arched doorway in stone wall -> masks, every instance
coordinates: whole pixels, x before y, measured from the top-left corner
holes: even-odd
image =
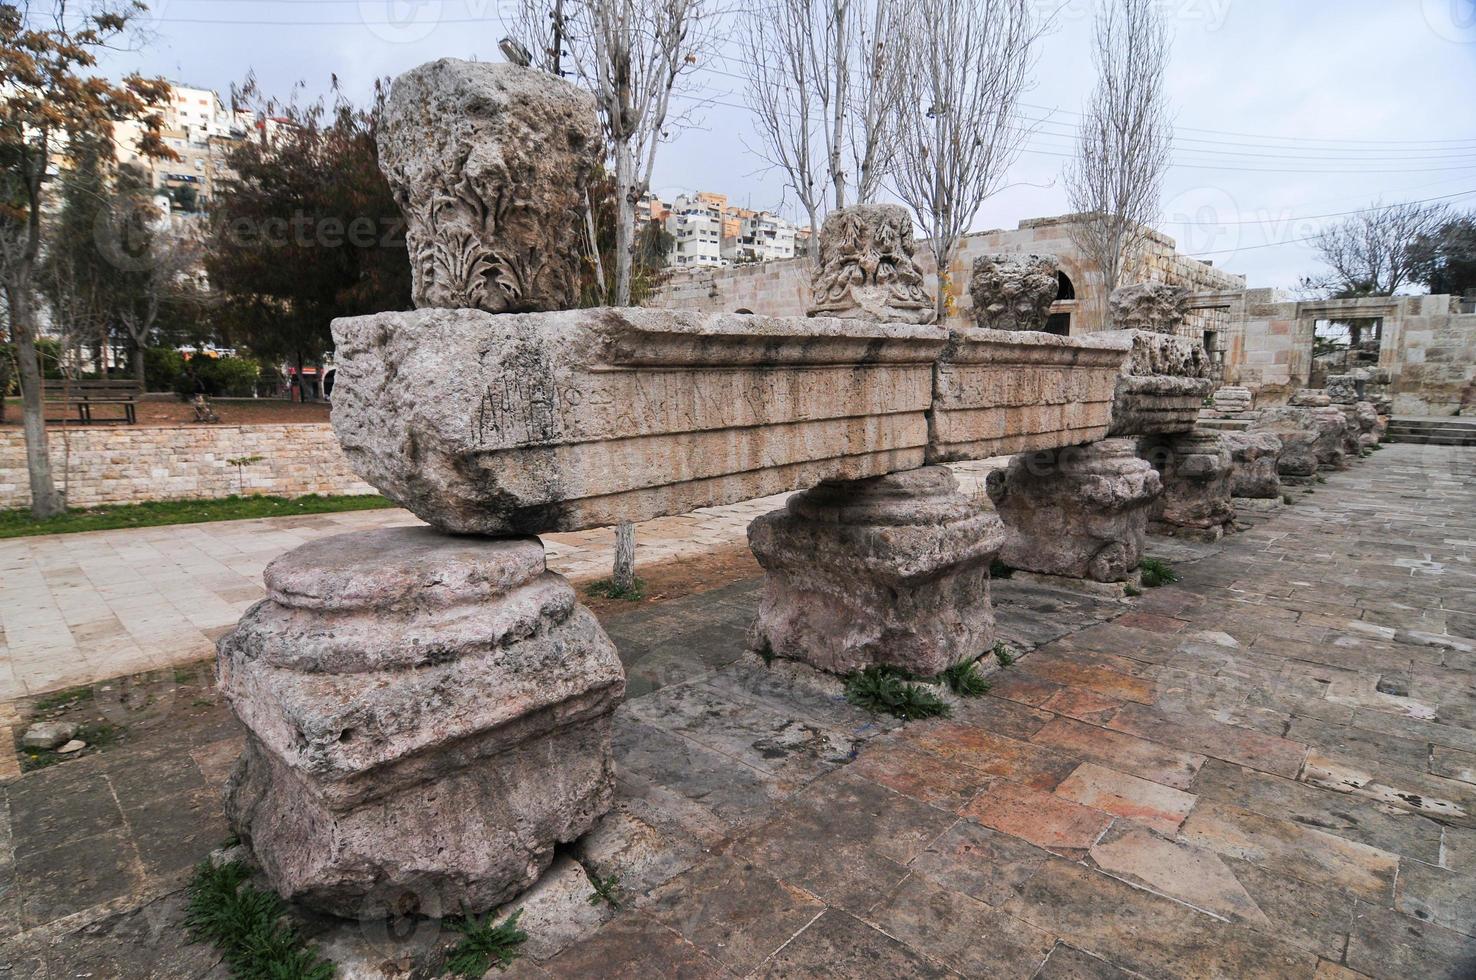
[[[1058,291],[1045,325],[1045,332],[1065,336],[1070,336],[1073,315],[1076,307],[1076,292],[1074,283],[1066,271],[1057,271]]]

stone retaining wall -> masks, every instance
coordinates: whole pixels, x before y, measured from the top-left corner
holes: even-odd
[[[158,426],[102,426],[65,429],[50,426],[51,456],[57,483],[65,489],[69,505],[130,504],[157,500],[222,498],[238,492],[287,496],[314,494],[365,494],[377,492],[351,472],[329,423],[296,423],[292,424]],[[23,434],[19,427],[0,428],[0,508],[26,507],[30,501]],[[261,456],[260,460],[245,466],[240,475],[228,459]]]

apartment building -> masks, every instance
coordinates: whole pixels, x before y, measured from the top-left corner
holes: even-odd
[[[793,224],[767,211],[754,212],[749,211],[735,222],[735,233],[730,237],[725,237],[723,245],[723,256],[733,263],[767,261],[792,258],[796,255],[797,230]]]
[[[725,266],[730,263],[722,255],[722,247],[726,200],[722,195],[699,194],[677,196],[666,219],[667,230],[675,239],[670,264],[673,268],[687,268],[703,266]]]
[[[769,211],[757,211],[730,204],[727,195],[709,192],[679,195],[671,206],[667,206],[652,194],[645,195],[636,207],[638,220],[661,220],[675,240],[670,265],[675,268],[725,266],[733,263],[763,261],[793,257],[796,253],[797,227]]]

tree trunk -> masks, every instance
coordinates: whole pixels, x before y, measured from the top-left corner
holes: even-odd
[[[808,250],[812,265],[819,265],[819,227],[817,217],[817,209],[811,208],[809,212],[809,224],[810,232],[808,244]]]
[[[623,522],[616,527],[615,549],[612,573],[612,591],[623,594],[631,592],[635,585],[635,531],[633,523]]]
[[[614,305],[620,307],[631,306],[632,249],[634,240],[634,202],[632,198],[634,177],[630,146],[628,142],[616,145],[616,196],[617,212],[615,248],[616,283]]]
[[[22,397],[22,412],[31,498],[31,515],[39,521],[63,513],[65,503],[56,488],[52,473],[42,397],[42,376],[29,297],[23,285],[7,289],[11,322]]]
[[[947,252],[940,254],[935,252],[936,274],[937,283],[935,297],[935,306],[937,317],[937,325],[941,326],[945,325],[947,314],[947,299],[949,287],[949,273],[952,255],[952,247]]]
[[[136,379],[141,391],[147,391],[146,364],[144,346],[136,339],[133,343],[133,366]]]
[[[586,230],[591,255],[594,267],[594,275],[596,282],[596,300],[598,305],[602,306],[606,305],[607,286],[601,253],[599,248],[593,208],[591,199],[586,188],[585,197],[585,208]]]

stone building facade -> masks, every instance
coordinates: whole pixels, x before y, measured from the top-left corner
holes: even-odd
[[[973,322],[968,283],[975,258],[992,253],[1048,253],[1057,257],[1062,271],[1061,291],[1051,309],[1050,330],[1059,334],[1078,335],[1102,330],[1105,305],[1100,279],[1089,267],[1069,234],[1073,215],[1022,221],[1015,230],[993,230],[965,236],[949,271],[951,301],[948,326],[963,326]],[[803,256],[792,260],[717,269],[678,270],[648,299],[647,306],[715,312],[747,312],[785,316],[804,315],[810,302],[810,260]],[[1131,270],[1130,278],[1169,282],[1196,293],[1242,291],[1245,287],[1245,278],[1177,253],[1173,239],[1152,231],[1139,268]],[[1212,358],[1224,333],[1225,313],[1217,308],[1196,310],[1184,327],[1185,335],[1214,344]],[[915,259],[925,274],[930,295],[934,287],[936,272],[931,255],[920,246]]]
[[[1191,298],[1191,304],[1203,311],[1214,309],[1225,323],[1225,382],[1255,391],[1257,407],[1286,402],[1298,389],[1321,386],[1314,355],[1319,323],[1362,324],[1366,334],[1376,337],[1376,367],[1397,416],[1445,416],[1476,411],[1476,313],[1461,313],[1457,298],[1439,295],[1373,297],[1339,300],[1298,301],[1269,288],[1217,294],[1203,292]]]
[[[217,499],[237,493],[297,496],[312,494],[369,494],[377,491],[352,473],[329,423],[296,423],[290,424],[167,426],[103,426],[88,428],[49,428],[51,457],[58,484],[64,488],[69,506],[91,506],[177,499]],[[23,434],[19,427],[0,428],[0,509],[30,506]],[[239,469],[228,460],[261,457]]]

